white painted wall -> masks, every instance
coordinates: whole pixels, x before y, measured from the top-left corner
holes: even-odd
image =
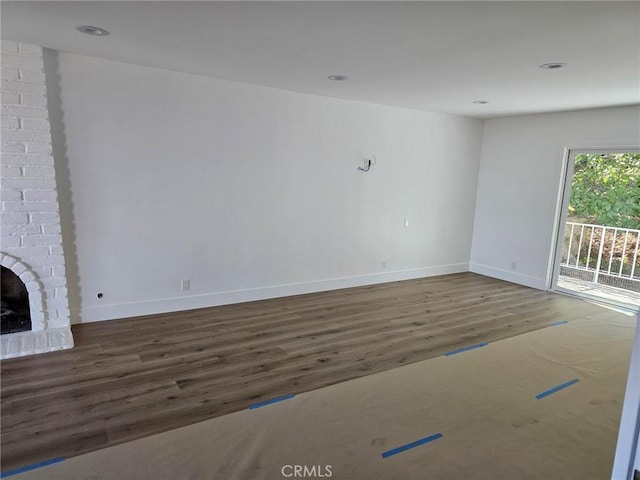
[[[625,107],[495,119],[485,121],[476,205],[471,262],[471,271],[542,289],[548,288],[548,271],[555,225],[554,220],[558,202],[564,151],[567,147],[640,145],[640,107]],[[517,265],[512,270],[512,262]]]
[[[482,129],[480,120],[300,94],[63,53],[58,54],[63,130],[63,170],[68,168],[72,208],[65,228],[76,233],[68,242],[77,261],[77,285],[69,285],[72,308],[78,309],[83,322],[211,305],[468,270]],[[376,154],[377,163],[367,175],[356,170],[364,155]],[[191,279],[191,291],[180,292],[180,280]]]

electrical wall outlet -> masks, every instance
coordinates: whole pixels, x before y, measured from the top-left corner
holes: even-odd
[[[190,290],[190,280],[188,279],[183,279],[181,282],[181,289],[182,291],[186,291]]]
[[[512,270],[516,270],[516,266],[517,266],[516,262],[511,262],[511,268]]]
[[[381,261],[381,267],[382,269],[386,269],[387,267],[387,261]]]

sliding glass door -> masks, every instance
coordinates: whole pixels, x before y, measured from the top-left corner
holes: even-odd
[[[599,150],[577,150],[569,152],[563,196],[562,213],[559,220],[552,288],[556,290],[636,310],[640,307],[640,149]]]

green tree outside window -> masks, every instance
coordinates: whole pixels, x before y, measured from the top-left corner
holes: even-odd
[[[584,223],[636,229],[640,229],[640,154],[576,154],[569,210],[570,217]]]

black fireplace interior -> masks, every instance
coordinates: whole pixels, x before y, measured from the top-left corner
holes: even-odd
[[[31,322],[28,292],[24,284],[19,277],[6,267],[1,266],[0,290],[1,298],[1,334],[13,333],[27,331],[31,331]]]

